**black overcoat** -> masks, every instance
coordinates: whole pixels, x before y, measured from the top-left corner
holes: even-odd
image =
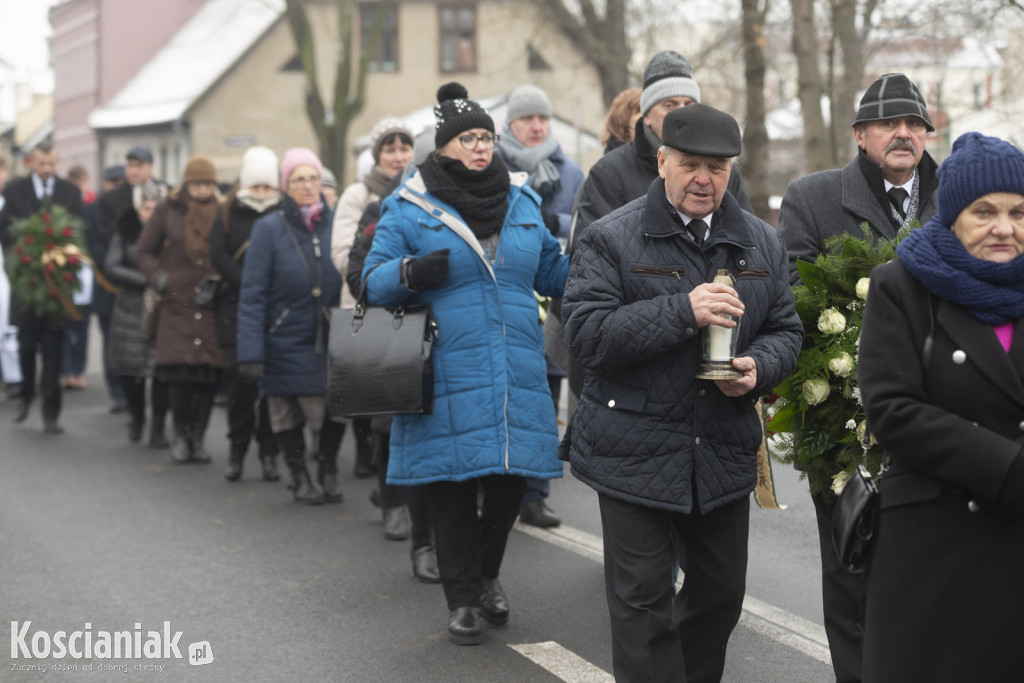
[[[868,566],[864,682],[1024,681],[1024,661],[1018,654],[1024,631],[1024,518],[1007,513],[997,501],[1019,485],[1007,475],[1024,446],[1024,318],[1016,321],[1013,345],[1007,354],[990,326],[979,321],[961,306],[936,299],[930,307],[928,291],[897,261],[873,270],[859,353],[859,374],[868,423],[892,463],[880,482],[881,532]],[[933,340],[928,366],[924,367],[924,348],[931,329]]]

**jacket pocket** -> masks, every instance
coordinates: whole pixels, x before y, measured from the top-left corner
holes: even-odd
[[[680,280],[686,275],[686,268],[683,266],[657,266],[631,265],[629,271],[633,275],[663,277],[671,277]]]
[[[435,218],[433,217],[419,216],[417,218],[417,222],[420,227],[429,229],[433,231],[438,232],[442,229],[443,223]]]
[[[638,389],[618,384],[600,376],[595,382],[591,394],[600,405],[613,410],[622,410],[632,412],[641,413],[645,410],[648,394]]]
[[[277,317],[273,323],[268,330],[268,334],[274,334],[288,316],[290,313],[290,309],[286,307],[282,311]]]
[[[769,270],[764,268],[749,268],[732,273],[733,277],[736,279],[752,279],[756,278],[767,279],[771,277]]]
[[[935,500],[939,497],[942,491],[942,482],[936,479],[911,472],[902,472],[894,474],[890,473],[883,475],[879,483],[880,508],[885,509]]]

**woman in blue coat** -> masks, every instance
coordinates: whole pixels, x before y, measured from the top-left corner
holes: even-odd
[[[239,374],[261,380],[261,392],[266,395],[271,426],[292,476],[294,500],[302,504],[339,503],[342,497],[337,480],[337,456],[346,425],[328,418],[326,411],[326,382],[327,308],[339,305],[341,277],[330,261],[332,214],[319,189],[323,165],[314,153],[303,147],[286,151],[281,164],[281,184],[285,191],[282,208],[259,219],[253,227],[243,268],[238,308],[237,357]],[[323,492],[313,483],[305,464],[304,425],[309,422],[317,439],[318,482]]]
[[[478,644],[484,639],[484,621],[497,626],[508,622],[508,601],[497,578],[508,538],[528,477],[550,479],[563,474],[557,455],[557,431],[546,378],[542,331],[534,292],[560,298],[568,273],[568,259],[543,223],[539,197],[526,186],[526,174],[510,174],[494,150],[497,139],[492,118],[455,82],[439,89],[435,134],[436,151],[397,192],[386,199],[364,271],[369,302],[374,305],[394,306],[405,300],[429,304],[439,327],[433,353],[435,403],[432,415],[396,415],[392,428],[388,482],[399,485],[428,484],[435,524],[438,565],[450,612],[448,637],[457,644]],[[477,514],[477,489],[484,491],[481,515]]]

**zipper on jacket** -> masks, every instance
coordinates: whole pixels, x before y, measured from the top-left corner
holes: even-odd
[[[734,278],[751,278],[755,277],[760,278],[769,278],[770,274],[767,269],[757,268],[749,268],[744,270],[736,272],[732,274]]]
[[[505,434],[505,444],[504,467],[506,472],[510,472],[509,457],[509,443],[510,439],[509,435],[507,410],[508,408],[508,390],[509,382],[506,370],[504,395],[503,418]],[[503,340],[505,347],[506,360],[508,355],[507,342],[507,333],[505,323],[502,324]]]
[[[677,280],[681,280],[684,273],[685,269],[681,267],[665,267],[643,266],[634,265],[630,267],[630,272],[634,274],[639,274],[663,276],[674,276]]]
[[[290,312],[290,308],[285,308],[278,317],[269,329],[267,334],[273,334],[283,322]]]

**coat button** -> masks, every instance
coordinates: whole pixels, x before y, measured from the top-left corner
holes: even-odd
[[[746,261],[742,259],[740,260],[739,261],[739,265],[742,266],[746,266]]]
[[[701,441],[700,437],[695,437],[694,442],[696,445],[700,445]]]
[[[959,350],[954,351],[952,355],[952,360],[954,364],[961,365],[965,363],[967,358],[966,354],[963,350]]]
[[[968,502],[968,510],[973,513],[977,513],[981,509],[979,504],[973,500]]]
[[[686,334],[689,335],[693,335],[695,332],[693,328],[692,327],[688,327],[687,329],[686,327]]]
[[[194,317],[197,321],[198,320],[202,319],[202,313],[197,311],[197,312],[194,313]]]
[[[706,390],[702,388],[700,390],[699,388],[698,394],[699,396],[703,396],[706,394]]]
[[[614,399],[610,400],[609,400],[607,404],[609,408],[614,408],[616,404],[616,403]]]
[[[202,344],[202,340],[199,338],[195,338],[194,340],[194,344],[197,346],[201,345]]]
[[[1021,421],[1018,426],[1021,431],[1024,432],[1024,421]]]

